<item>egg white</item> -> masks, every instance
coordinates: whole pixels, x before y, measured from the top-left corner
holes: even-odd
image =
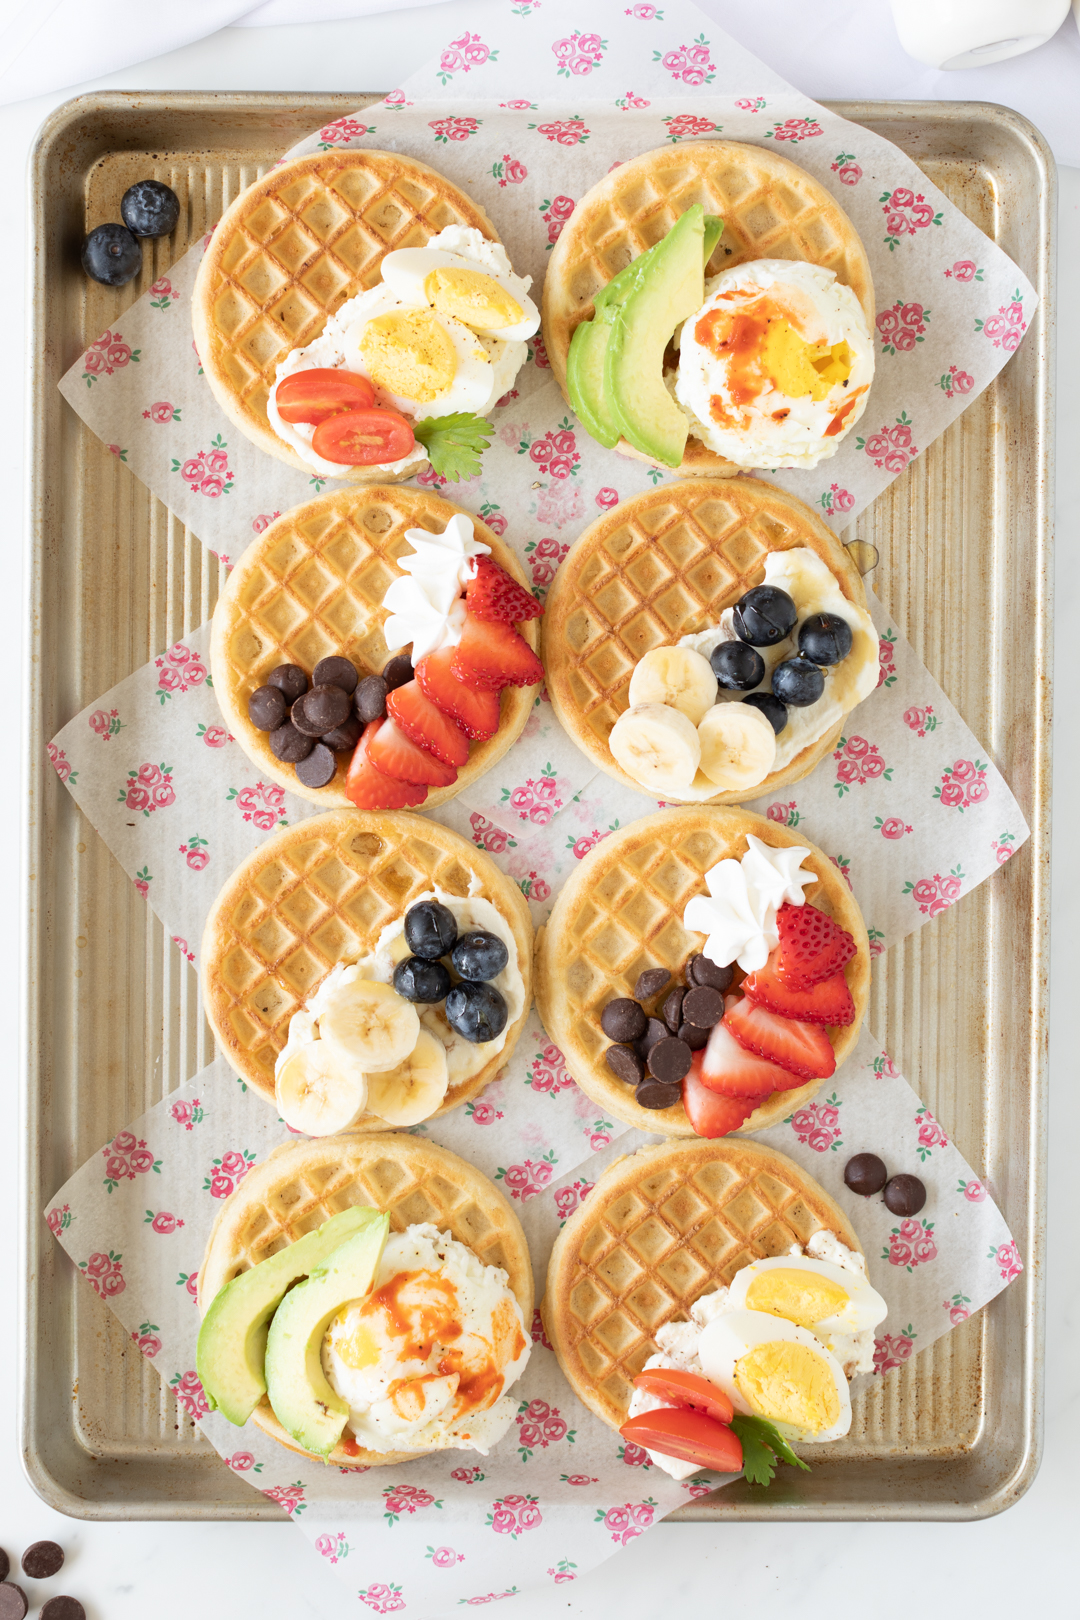
[[[780,1317],[752,1310],[733,1310],[717,1316],[704,1329],[699,1340],[698,1355],[704,1375],[723,1389],[737,1413],[766,1416],[754,1413],[735,1380],[736,1363],[756,1346],[783,1340],[795,1340],[824,1360],[833,1378],[839,1403],[839,1416],[834,1424],[813,1434],[796,1425],[770,1419],[786,1439],[820,1444],[841,1437],[849,1431],[851,1420],[851,1404],[848,1382],[838,1361],[811,1332]]]
[[[731,1307],[744,1308],[750,1285],[756,1277],[771,1270],[797,1270],[814,1272],[844,1289],[848,1296],[848,1303],[836,1313],[820,1319],[815,1325],[815,1331],[829,1333],[857,1333],[876,1326],[887,1316],[887,1304],[865,1277],[850,1269],[830,1262],[799,1256],[782,1256],[753,1261],[737,1273],[730,1286]],[[770,1314],[756,1309],[754,1314]]]

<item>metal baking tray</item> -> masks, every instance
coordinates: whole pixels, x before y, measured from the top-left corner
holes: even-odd
[[[199,1005],[196,977],[55,777],[44,744],[79,708],[210,616],[223,578],[220,564],[74,416],[55,385],[84,348],[218,218],[224,206],[303,134],[375,98],[359,93],[325,95],[108,92],[72,99],[45,122],[32,156],[30,557],[24,1180],[26,1285],[21,1444],[31,1484],[54,1507],[77,1518],[274,1518],[282,1515],[221,1463],[48,1233],[40,1214],[59,1185],[109,1137],[211,1059],[214,1045]],[[1005,1509],[1028,1487],[1038,1466],[1041,1426],[1049,862],[1053,301],[1054,162],[1036,130],[1015,112],[984,104],[850,102],[834,110],[894,140],[1028,274],[1043,299],[1024,343],[997,380],[845,535],[877,546],[876,590],[1008,780],[1034,831],[1030,842],[993,879],[877,962],[869,1022],[1002,1204],[1027,1269],[990,1307],[858,1397],[852,1435],[792,1485],[774,1487],[764,1505],[740,1485],[681,1508],[676,1518],[969,1519]],[[147,173],[171,183],[185,203],[175,240],[152,243],[139,281],[115,292],[89,282],[78,267],[78,247],[88,225],[117,216],[122,191]]]

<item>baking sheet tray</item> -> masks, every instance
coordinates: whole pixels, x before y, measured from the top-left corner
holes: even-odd
[[[228,1471],[50,1236],[39,1214],[53,1193],[104,1141],[211,1059],[214,1045],[199,1006],[196,976],[60,785],[47,762],[44,743],[87,702],[210,617],[224,569],[65,405],[55,384],[82,351],[296,139],[376,96],[103,92],[67,102],[44,125],[31,160],[30,491],[25,1083],[25,1351],[20,1440],[33,1487],[55,1508],[79,1518],[282,1518],[282,1511]],[[1028,274],[1043,300],[1021,348],[994,383],[844,536],[877,546],[876,592],[1006,776],[1033,830],[1031,840],[997,876],[877,962],[869,1023],[985,1180],[1013,1229],[1027,1269],[989,1308],[856,1398],[852,1434],[809,1474],[773,1486],[764,1504],[742,1484],[681,1508],[675,1518],[974,1518],[1002,1510],[1022,1494],[1038,1467],[1041,1422],[1049,858],[1054,167],[1045,143],[1020,115],[983,103],[833,103],[834,110],[890,138]],[[147,174],[171,183],[185,203],[175,238],[146,245],[141,279],[116,292],[86,280],[77,253],[89,225],[118,216],[122,191]]]

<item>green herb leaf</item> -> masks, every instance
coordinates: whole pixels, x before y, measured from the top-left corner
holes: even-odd
[[[730,1427],[738,1435],[743,1447],[744,1472],[749,1483],[766,1486],[773,1480],[777,1459],[808,1472],[810,1466],[797,1456],[773,1424],[761,1417],[736,1414],[731,1420]]]
[[[489,447],[493,431],[489,422],[471,413],[460,412],[441,417],[427,419],[415,424],[414,438],[424,446],[436,474],[454,482],[475,476],[480,470],[482,453]]]

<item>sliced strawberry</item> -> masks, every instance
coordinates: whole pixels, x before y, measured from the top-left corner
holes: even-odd
[[[461,767],[467,763],[469,751],[468,741],[461,729],[425,694],[415,679],[391,691],[386,699],[386,707],[389,714],[410,739],[448,766]]]
[[[498,621],[480,620],[467,612],[461,640],[454,652],[451,664],[452,673],[465,684],[480,690],[498,691],[507,686],[530,686],[542,680],[543,669],[539,659],[526,642],[512,626]]]
[[[454,675],[451,665],[457,649],[451,645],[430,653],[416,666],[415,677],[423,693],[464,732],[465,736],[474,740],[486,740],[497,732],[500,716],[499,692],[472,688]]]
[[[346,794],[356,807],[363,810],[401,809],[420,805],[428,795],[426,787],[391,778],[375,767],[368,758],[367,745],[384,722],[376,719],[367,725],[357,744],[350,765],[346,781]]]
[[[806,989],[796,989],[779,977],[774,968],[775,952],[765,967],[750,974],[744,979],[741,987],[745,995],[760,1005],[785,1018],[815,1024],[842,1027],[852,1024],[856,1016],[855,1005],[843,973],[838,972]]]
[[[504,622],[511,625],[540,616],[543,610],[536,598],[486,555],[476,558],[477,574],[466,587],[465,598],[468,611],[483,620]]]
[[[702,1084],[721,1095],[753,1100],[755,1104],[775,1092],[790,1089],[802,1083],[798,1077],[778,1064],[744,1048],[727,1027],[727,1014],[725,1019],[712,1028],[707,1045],[703,1050],[699,1073]]]
[[[835,1069],[835,1054],[828,1037],[820,1026],[783,1017],[744,996],[738,1005],[725,1014],[722,1024],[742,1047],[789,1072],[788,1087],[774,1085],[773,1090],[788,1089],[804,1081],[831,1076]]]
[[[369,760],[383,773],[400,781],[439,787],[452,785],[457,779],[457,771],[411,740],[393,719],[388,718],[379,723],[379,728],[367,744]]]
[[[758,1105],[758,1099],[722,1095],[705,1085],[701,1077],[701,1066],[704,1050],[694,1051],[691,1067],[682,1082],[683,1104],[691,1125],[698,1136],[708,1138],[721,1137],[738,1128]]]
[[[828,978],[843,968],[857,951],[853,937],[830,917],[812,905],[794,906],[786,902],[777,913],[776,924],[779,936],[779,948],[772,961],[777,976],[796,989],[806,988]]]

